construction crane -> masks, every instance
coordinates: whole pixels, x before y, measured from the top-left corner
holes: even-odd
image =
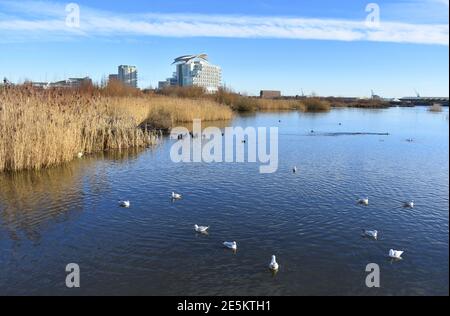
[[[373,99],[377,99],[377,100],[382,98],[380,96],[375,94],[374,91],[375,90],[371,90],[371,98]]]

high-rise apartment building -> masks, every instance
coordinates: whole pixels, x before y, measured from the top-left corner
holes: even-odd
[[[138,87],[137,68],[138,67],[126,65],[120,65],[118,68],[118,80],[127,85],[131,87],[137,88]]]

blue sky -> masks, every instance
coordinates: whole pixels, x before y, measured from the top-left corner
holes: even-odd
[[[378,94],[388,97],[399,97],[413,94],[416,89],[423,95],[436,96],[449,96],[448,0],[415,0],[377,1],[380,11],[380,24],[375,27],[366,24],[366,6],[370,1],[304,0],[238,0],[219,1],[207,0],[186,0],[74,1],[80,7],[80,23],[78,27],[70,27],[65,23],[67,2],[59,1],[0,1],[0,77],[5,76],[16,82],[28,79],[39,81],[52,81],[70,77],[90,75],[96,82],[110,73],[116,72],[118,64],[130,64],[138,66],[140,87],[156,86],[158,81],[170,76],[173,71],[172,60],[179,55],[207,52],[211,62],[223,67],[224,83],[235,90],[256,95],[260,89],[277,89],[288,95],[315,93],[326,96],[369,96],[371,88]]]

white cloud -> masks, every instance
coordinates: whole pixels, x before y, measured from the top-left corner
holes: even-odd
[[[449,0],[431,0],[434,2],[442,4],[448,7],[449,7]]]
[[[347,41],[370,41],[403,43],[449,45],[449,24],[418,24],[381,21],[380,27],[376,29],[368,28],[363,21],[327,19],[269,17],[186,14],[160,14],[154,13],[127,15],[95,10],[85,7],[81,7],[81,23],[79,29],[67,27],[64,22],[66,13],[63,5],[45,2],[13,2],[7,1],[0,4],[9,13],[0,15],[0,41],[13,40],[19,38],[23,40],[40,37],[44,40],[79,37],[79,36],[102,37],[156,36],[165,37],[203,37],[248,38],[300,39]],[[448,0],[431,0],[443,2],[448,4]]]

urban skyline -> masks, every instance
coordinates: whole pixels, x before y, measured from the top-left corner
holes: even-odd
[[[172,56],[206,51],[223,70],[223,84],[239,92],[257,95],[261,89],[282,91],[284,95],[300,95],[302,90],[307,94],[315,93],[321,95],[369,97],[373,89],[377,95],[392,97],[415,95],[414,89],[424,96],[448,96],[448,1],[427,0],[379,1],[381,24],[381,31],[373,33],[365,28],[367,2],[358,0],[342,3],[326,0],[314,1],[299,1],[294,4],[270,0],[242,2],[232,0],[224,4],[206,5],[204,0],[174,1],[170,4],[157,0],[147,3],[123,4],[100,1],[76,1],[80,8],[80,28],[75,30],[64,27],[66,15],[65,2],[33,1],[16,2],[0,0],[0,39],[2,46],[0,53],[0,75],[16,82],[28,79],[35,81],[56,81],[71,77],[91,77],[96,83],[109,76],[111,65],[130,64],[139,67],[139,88],[157,87],[158,83],[173,72],[170,62]]]
[[[196,55],[183,55],[175,59],[172,65],[176,65],[176,71],[173,72],[172,77],[169,77],[165,80],[160,81],[154,86],[143,88],[138,86],[138,67],[134,65],[119,65],[117,74],[104,75],[100,80],[94,81],[89,75],[82,77],[71,76],[56,80],[51,81],[47,80],[41,81],[35,81],[28,79],[17,82],[10,81],[7,77],[3,77],[3,82],[10,84],[19,84],[27,82],[31,82],[33,86],[41,88],[62,87],[66,87],[70,88],[79,86],[83,83],[96,84],[101,85],[109,81],[117,80],[130,87],[141,89],[152,89],[161,90],[170,86],[178,86],[182,87],[195,86],[203,87],[208,93],[215,92],[221,87],[227,88],[227,86],[222,84],[222,70],[220,66],[212,65],[209,63],[207,54],[200,54]],[[305,94],[304,90],[300,89],[301,93],[297,94],[283,94],[283,90],[275,90],[261,89],[252,96],[258,96],[262,98],[291,97],[305,96],[338,97],[373,98],[391,100],[404,100],[425,99],[448,100],[448,96],[442,95],[422,95],[415,88],[413,94],[400,97],[388,97],[376,95],[372,89],[368,96],[348,96],[341,95],[337,96],[327,95],[319,95],[314,92],[310,94]],[[199,60],[204,62],[208,65],[218,69],[217,78],[218,84],[213,87],[193,81],[197,79],[197,70],[195,66],[191,66],[190,63],[194,63],[198,64]],[[179,66],[186,66],[189,74],[180,76],[183,72]],[[199,78],[203,79],[201,73]],[[190,79],[190,83],[185,82]]]

